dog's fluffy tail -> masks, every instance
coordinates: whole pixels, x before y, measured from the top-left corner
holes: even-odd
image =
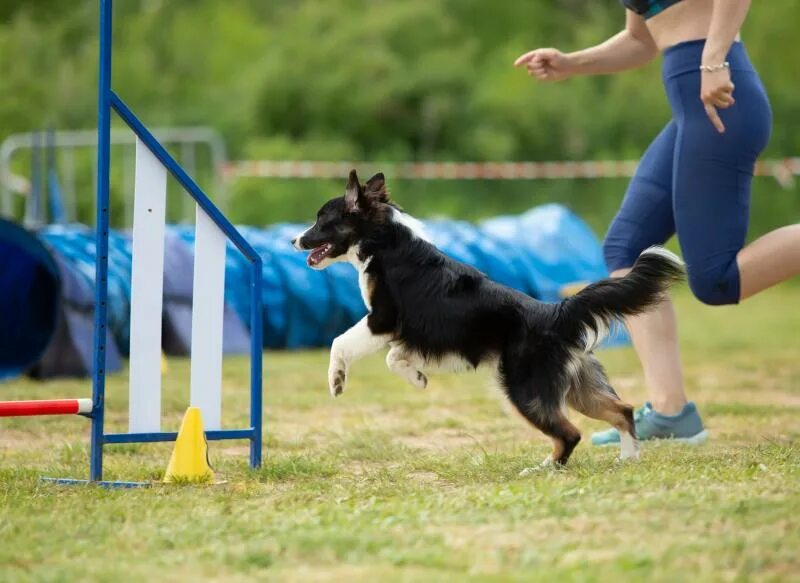
[[[558,322],[559,332],[568,338],[572,338],[580,348],[587,352],[591,351],[605,338],[612,323],[621,317],[636,315],[646,311],[663,300],[667,291],[672,284],[682,279],[684,274],[684,264],[675,254],[661,247],[655,246],[647,249],[640,254],[629,273],[621,278],[608,278],[589,285],[560,304]]]

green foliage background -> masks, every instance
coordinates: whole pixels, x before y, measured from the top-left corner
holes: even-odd
[[[637,158],[669,117],[657,61],[638,71],[607,77],[580,78],[557,84],[539,85],[511,66],[515,56],[528,49],[549,44],[569,51],[605,40],[623,25],[624,13],[617,0],[402,0],[119,0],[115,5],[114,87],[150,126],[209,125],[223,132],[232,158],[395,160],[528,160]],[[50,125],[65,129],[94,127],[96,95],[96,1],[6,0],[0,3],[0,136]],[[442,214],[464,218],[519,211],[548,200],[569,204],[602,231],[626,188],[623,180],[535,182],[392,182],[396,196],[410,211],[423,216]],[[800,104],[795,86],[800,54],[793,39],[800,12],[798,0],[773,0],[754,4],[742,35],[769,91],[776,120],[767,156],[800,155]],[[317,203],[342,188],[337,182],[248,180],[236,183],[229,210],[235,221],[257,224],[310,218]],[[800,217],[798,189],[783,190],[766,177],[756,181],[753,234]],[[82,218],[88,220],[92,184],[86,184],[81,207]],[[117,179],[115,211],[122,204]]]

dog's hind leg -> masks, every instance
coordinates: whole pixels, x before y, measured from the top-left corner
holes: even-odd
[[[511,400],[523,417],[538,429],[550,437],[553,443],[553,452],[543,461],[542,466],[554,465],[561,466],[566,464],[572,452],[581,438],[580,432],[567,418],[560,403],[556,402],[550,403],[538,396],[531,399],[524,397],[528,392],[519,392],[507,391]]]
[[[550,437],[553,443],[553,452],[542,462],[543,467],[553,464],[557,466],[563,466],[567,463],[572,452],[579,442],[581,438],[580,432],[568,419],[561,408],[553,409],[534,400],[528,403],[524,410],[520,409],[523,416],[541,431]]]
[[[386,357],[386,363],[389,370],[405,379],[413,386],[424,389],[427,385],[427,377],[417,368],[421,363],[400,344],[393,343]]]
[[[503,386],[510,401],[527,421],[551,438],[553,445],[553,452],[543,461],[542,466],[553,465],[562,466],[566,464],[572,452],[581,439],[580,431],[566,418],[564,397],[568,380],[558,363],[565,362],[557,353],[541,353],[538,358],[521,358],[517,355],[507,355],[501,361],[499,370]]]
[[[575,370],[567,396],[567,403],[575,410],[591,418],[606,421],[618,430],[620,434],[620,460],[639,459],[639,444],[636,434],[633,413],[633,407],[620,399],[611,386],[601,364],[592,355],[582,355]]]

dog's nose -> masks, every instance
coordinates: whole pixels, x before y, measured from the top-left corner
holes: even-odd
[[[291,244],[294,246],[296,246],[297,241],[297,237],[295,237],[291,239]]]

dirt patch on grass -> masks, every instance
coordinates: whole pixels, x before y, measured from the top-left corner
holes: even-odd
[[[406,473],[406,477],[411,480],[422,483],[433,483],[439,481],[439,476],[435,472],[421,471],[415,471],[407,474]]]
[[[476,438],[462,430],[454,429],[442,428],[420,435],[398,435],[395,439],[403,445],[410,448],[427,450],[428,451],[448,451],[476,446]]]
[[[48,437],[47,433],[14,429],[2,428],[0,431],[0,450],[5,449],[16,452],[38,449],[47,443]]]

